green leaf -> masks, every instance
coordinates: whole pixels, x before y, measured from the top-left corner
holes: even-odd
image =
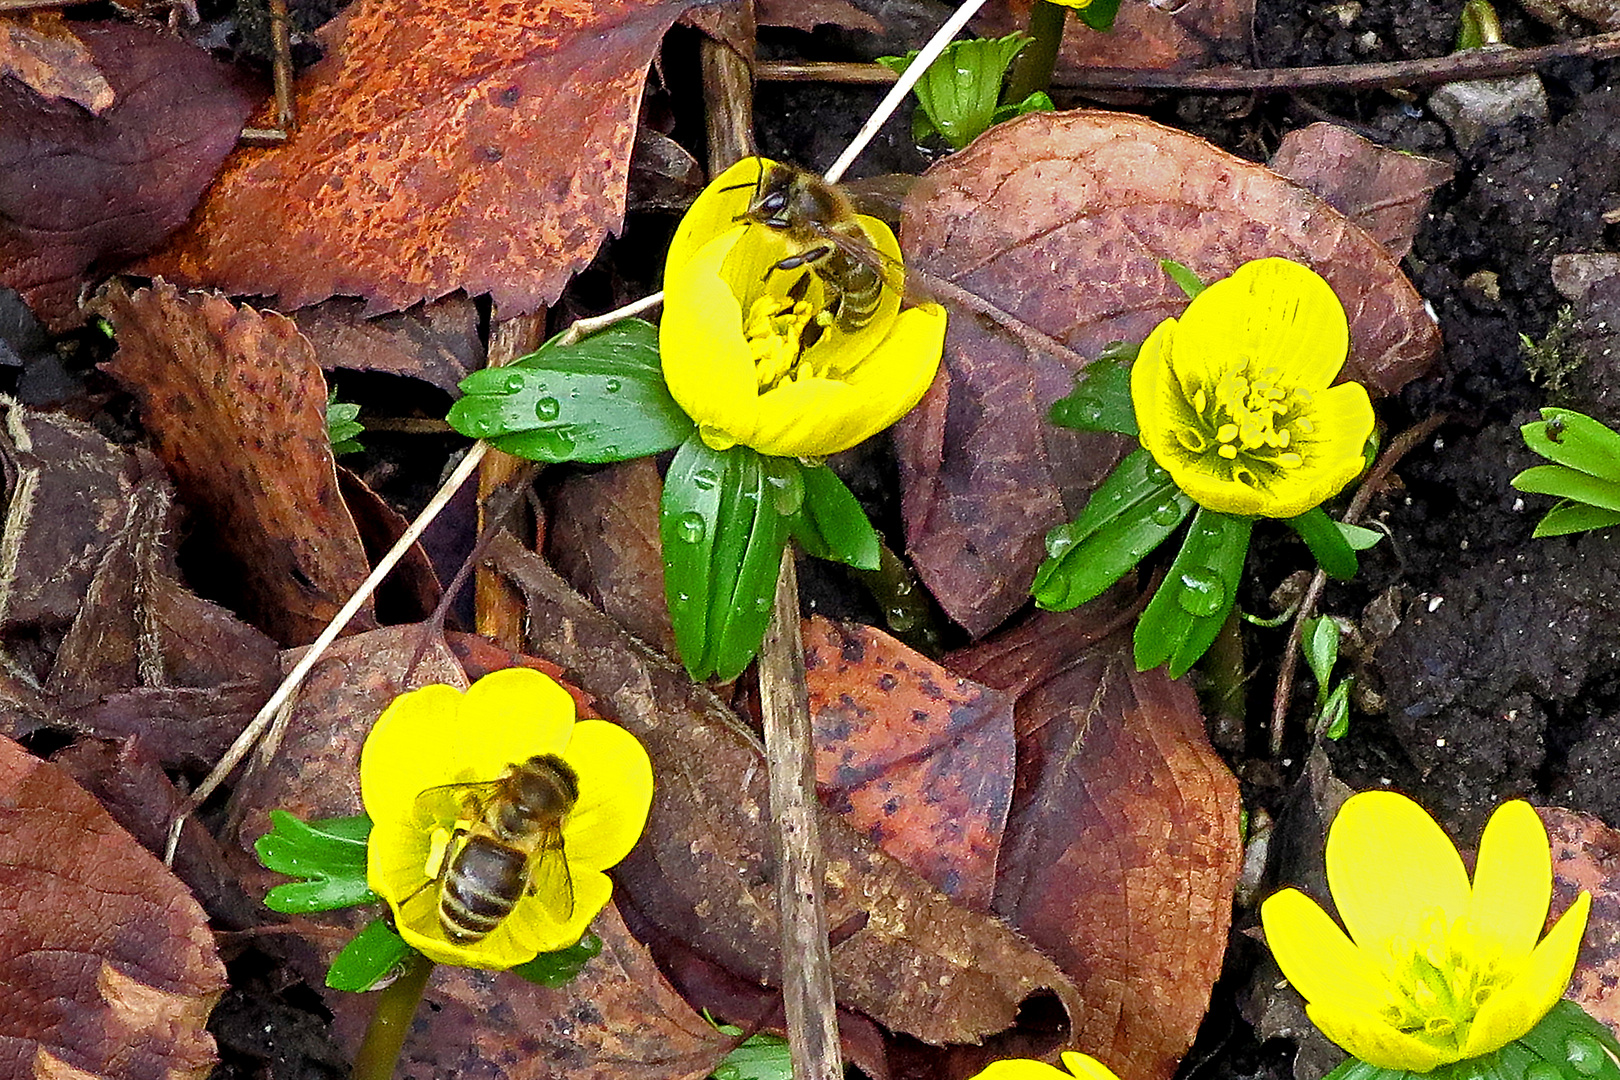
[[[1354,680],[1348,677],[1336,685],[1320,709],[1320,724],[1325,729],[1324,733],[1329,740],[1337,741],[1348,733],[1350,724],[1349,703],[1349,692]]]
[[[824,465],[808,466],[800,464],[799,468],[802,478],[804,494],[802,507],[788,521],[792,534],[806,552],[816,557],[843,563],[862,570],[876,570],[879,564],[880,540],[860,503],[833,471]]]
[[[1031,38],[1021,33],[1015,33],[999,39],[971,39],[952,42],[917,83],[914,91],[929,122],[954,149],[961,149],[993,124],[1006,69]],[[877,61],[902,75],[918,54],[913,52],[903,57],[880,57]]]
[[[1100,31],[1109,31],[1114,23],[1122,0],[1093,0],[1089,5],[1076,11],[1079,19],[1092,29]]]
[[[765,466],[760,455],[744,446],[714,452],[695,433],[681,446],[666,476],[660,511],[666,594],[678,649],[689,673],[695,680],[735,678],[756,654],[771,613],[780,560],[787,538],[787,520],[798,508],[783,512],[775,464]]]
[[[1319,505],[1296,517],[1288,519],[1288,524],[1306,542],[1318,564],[1329,576],[1342,580],[1352,579],[1358,571],[1358,561],[1355,553],[1343,532]]]
[[[566,949],[537,955],[534,959],[509,969],[515,974],[531,982],[553,989],[562,987],[579,975],[588,963],[602,951],[603,943],[597,935],[587,931],[578,942]]]
[[[390,926],[384,918],[377,918],[366,925],[355,937],[350,940],[330,964],[325,977],[326,985],[333,989],[356,992],[369,990],[401,965],[412,949]]]
[[[790,1048],[787,1040],[779,1036],[761,1033],[751,1036],[732,1049],[711,1074],[712,1080],[791,1080],[792,1074]],[[740,1034],[740,1030],[728,1025],[719,1027],[721,1031],[731,1035]]]
[[[1077,376],[1075,388],[1065,397],[1055,401],[1049,412],[1050,423],[1078,430],[1111,432],[1133,436],[1139,435],[1130,388],[1130,363],[1134,361],[1137,348],[1121,342],[1111,344]],[[1130,356],[1122,360],[1121,354],[1128,351]]]
[[[260,862],[271,871],[307,880],[274,886],[265,896],[266,907],[285,913],[304,913],[377,902],[380,898],[370,890],[366,880],[366,854],[371,822],[366,816],[322,820],[307,823],[282,809],[270,811],[271,830],[254,843]]]
[[[1607,527],[1620,523],[1620,512],[1565,500],[1553,507],[1538,523],[1533,534],[1534,538],[1552,537]]]
[[[1039,607],[1049,610],[1068,610],[1102,593],[1173,532],[1193,509],[1193,501],[1180,491],[1145,449],[1138,449],[1126,457],[1094,492],[1077,520],[1050,531],[1046,538],[1048,557],[1038,570],[1031,590]]]
[[[1306,620],[1302,641],[1302,647],[1305,657],[1318,685],[1317,696],[1317,708],[1321,709],[1331,692],[1330,677],[1337,658],[1341,632],[1337,621],[1327,616],[1317,616]]]
[[[1620,484],[1562,465],[1544,465],[1529,468],[1516,475],[1510,482],[1512,487],[1523,492],[1551,495],[1610,510],[1620,510]]]
[[[642,320],[628,319],[570,346],[557,345],[557,338],[510,365],[472,373],[459,385],[464,396],[453,405],[446,419],[461,434],[485,439],[504,452],[537,461],[605,463],[657,453],[679,445],[693,431],[693,422],[675,403],[664,382],[658,352],[656,327]]]
[[[1371,529],[1335,520],[1335,525],[1346,542],[1353,551],[1360,551],[1367,550],[1373,547],[1383,539],[1385,534],[1375,529]]]
[[[1134,636],[1135,663],[1139,671],[1165,664],[1172,679],[1181,677],[1212,644],[1234,603],[1252,528],[1252,520],[1200,508],[1195,516],[1182,547],[1162,583],[1138,621]]]
[[[1551,461],[1611,482],[1620,483],[1620,434],[1586,415],[1567,409],[1545,408],[1540,411],[1544,421],[1524,425],[1520,430],[1528,448]]]
[[[326,414],[328,437],[335,457],[365,449],[355,438],[365,431],[364,425],[356,422],[361,406],[356,403],[345,403],[337,401],[337,392],[335,388],[330,393],[327,403]]]
[[[994,114],[993,123],[1000,123],[1018,116],[1034,112],[1055,111],[1055,105],[1047,92],[1038,90],[1028,95],[1022,102],[999,105]]]
[[[1160,265],[1164,272],[1179,286],[1189,299],[1195,298],[1207,287],[1191,269],[1180,263],[1169,259],[1160,259]]]

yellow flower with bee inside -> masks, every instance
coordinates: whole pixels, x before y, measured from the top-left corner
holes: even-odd
[[[1328,882],[1344,931],[1312,900],[1292,888],[1280,891],[1261,905],[1266,939],[1283,973],[1306,1000],[1309,1017],[1324,1034],[1362,1061],[1381,1068],[1425,1073],[1445,1065],[1490,1054],[1532,1031],[1560,999],[1570,979],[1590,907],[1590,894],[1583,892],[1543,937],[1552,891],[1551,856],[1547,833],[1530,804],[1515,800],[1498,808],[1484,830],[1472,883],[1456,848],[1427,813],[1404,795],[1374,790],[1347,799],[1329,830],[1326,852]]]
[[[665,270],[665,299],[659,334],[663,371],[671,396],[696,422],[704,442],[718,451],[740,444],[771,456],[820,457],[845,450],[889,426],[915,405],[935,377],[941,357],[946,320],[944,309],[930,302],[903,310],[904,272],[897,240],[882,221],[853,213],[844,194],[813,175],[763,158],[746,158],[714,179],[684,217],[671,244]]]
[[[574,699],[557,682],[530,668],[510,668],[486,675],[464,693],[448,685],[427,686],[398,696],[378,719],[361,750],[361,798],[373,824],[368,846],[367,884],[390,904],[400,937],[434,962],[503,970],[575,944],[612,895],[605,871],[627,855],[643,831],[653,790],[651,764],[641,744],[628,732],[604,720],[576,720]]]
[[[1212,284],[1192,300],[1180,319],[1165,319],[1147,338],[1132,369],[1131,391],[1142,444],[1182,491],[1205,508],[1242,517],[1296,517],[1337,493],[1364,469],[1363,449],[1374,427],[1374,413],[1366,390],[1354,381],[1332,385],[1348,355],[1349,333],[1344,308],[1330,286],[1309,268],[1286,259],[1270,258],[1247,262],[1230,276]]]

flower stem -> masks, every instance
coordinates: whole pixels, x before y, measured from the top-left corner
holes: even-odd
[[[1021,102],[1034,92],[1049,90],[1062,37],[1067,8],[1044,0],[1037,0],[1031,11],[1028,32],[1033,39],[1016,60],[1010,79],[1006,100],[1012,103]]]
[[[404,970],[396,980],[378,993],[376,1008],[353,1065],[352,1080],[390,1080],[395,1071],[403,1044],[419,1006],[426,985],[435,964],[420,953],[412,949],[407,956]]]

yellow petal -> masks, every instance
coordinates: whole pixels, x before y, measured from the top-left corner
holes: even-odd
[[[1470,887],[1464,865],[1454,846],[1430,815],[1407,797],[1388,791],[1370,791],[1352,796],[1342,807],[1330,828],[1326,850],[1326,867],[1333,900],[1352,939],[1364,949],[1381,953],[1390,941],[1408,938],[1422,921],[1438,912],[1448,924],[1468,914]]]
[[[1007,1059],[995,1062],[973,1077],[972,1080],[1069,1080],[1069,1075],[1051,1065],[1031,1059]]]
[[[750,443],[758,424],[758,397],[754,361],[743,332],[743,315],[737,296],[721,274],[721,267],[744,236],[746,227],[737,227],[706,245],[678,270],[672,263],[666,270],[666,301],[660,324],[660,354],[666,385],[678,405],[701,426],[725,433],[735,442]]]
[[[605,870],[623,859],[639,839],[646,821],[653,792],[653,773],[647,753],[633,735],[616,725],[600,720],[582,720],[575,726],[572,739],[562,757],[573,767],[579,779],[579,799],[563,826],[565,848],[570,865],[584,870]]]
[[[1343,1009],[1379,1007],[1388,997],[1381,970],[1353,943],[1316,902],[1295,889],[1284,889],[1268,898],[1262,905],[1262,920],[1268,945],[1285,977],[1307,1001],[1332,1003]]]
[[[1159,324],[1144,341],[1131,368],[1131,396],[1142,443],[1163,464],[1161,453],[1170,453],[1174,443],[1172,424],[1180,419],[1185,410],[1185,398],[1176,382],[1170,359],[1177,323],[1175,319],[1166,319]]]
[[[1502,988],[1481,1007],[1470,1030],[1467,1048],[1468,1057],[1486,1053],[1528,1033],[1565,993],[1575,964],[1590,911],[1590,895],[1583,891],[1531,954],[1524,968],[1510,984]]]
[[[361,750],[360,777],[363,804],[374,822],[407,815],[417,795],[426,788],[453,781],[452,773],[473,764],[462,756],[463,746],[453,740],[449,746],[443,734],[447,718],[457,717],[463,701],[462,692],[448,685],[434,684],[397,696],[376,721]]]
[[[1528,803],[1518,800],[1504,804],[1496,810],[1482,835],[1474,878],[1469,926],[1475,938],[1492,945],[1509,959],[1527,955],[1534,949],[1545,923],[1552,892],[1551,850],[1544,826]]]
[[[1065,1050],[1060,1056],[1065,1067],[1076,1077],[1086,1080],[1118,1080],[1115,1074],[1098,1060],[1085,1054]]]
[[[737,219],[751,204],[762,172],[775,163],[763,158],[744,158],[720,174],[704,189],[681,220],[669,248],[666,263],[666,278],[694,256],[697,251],[716,237],[738,225]]]
[[[1228,277],[1212,284],[1190,303],[1183,316],[1176,349],[1177,365],[1194,365],[1217,373],[1238,362],[1255,373],[1274,365],[1289,372],[1289,384],[1319,390],[1331,385],[1348,355],[1348,322],[1341,302],[1325,280],[1305,266],[1287,259],[1269,258],[1248,262]]]
[[[1458,1059],[1415,1037],[1406,1034],[1368,1013],[1332,1005],[1308,1003],[1307,1013],[1312,1022],[1333,1042],[1364,1062],[1385,1069],[1425,1072]]]
[[[367,882],[373,891],[392,903],[402,902],[428,881],[425,870],[430,847],[430,835],[400,817],[386,817],[375,820],[368,840],[367,861]]]
[[[529,957],[570,947],[578,941],[590,924],[611,899],[612,887],[610,879],[600,871],[586,870],[573,872],[574,908],[572,916],[565,921],[555,919],[549,910],[533,896],[525,898],[490,936],[504,935],[510,942],[515,953],[527,952]]]
[[[471,778],[484,781],[499,776],[505,768],[537,754],[560,754],[567,746],[575,725],[574,699],[555,680],[532,668],[513,667],[493,672],[474,683],[466,693],[459,715],[459,724],[448,733],[456,743],[477,743],[477,753],[483,755],[492,769]]]

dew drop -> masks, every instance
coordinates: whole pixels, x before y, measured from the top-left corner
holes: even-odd
[[[536,415],[542,421],[552,421],[557,419],[561,411],[560,403],[556,398],[546,397],[538,401],[536,407]]]
[[[694,486],[705,491],[712,490],[719,484],[719,476],[715,471],[708,469],[700,469],[693,474],[692,481]]]
[[[472,434],[476,437],[481,438],[490,434],[494,429],[494,424],[490,419],[484,418],[479,418],[472,421],[469,425]]]
[[[678,608],[682,608],[686,607],[690,604],[691,600],[690,594],[683,592],[677,594],[675,602]]]
[[[906,608],[898,607],[891,607],[886,612],[886,619],[890,629],[897,633],[906,633],[915,628],[917,621],[916,616]]]
[[[1573,1070],[1582,1076],[1593,1076],[1602,1071],[1608,1059],[1598,1041],[1589,1035],[1578,1032],[1570,1035],[1566,1041],[1565,1050],[1566,1059]]]
[[[1216,573],[1205,568],[1197,568],[1183,573],[1177,584],[1176,600],[1183,610],[1196,617],[1212,616],[1221,610],[1226,600],[1226,590]]]
[[[1148,480],[1154,483],[1163,483],[1169,479],[1169,473],[1156,463],[1147,466],[1145,473]]]
[[[572,456],[576,449],[576,440],[574,434],[569,429],[559,427],[546,432],[555,456],[561,459],[565,459]]]
[[[507,393],[517,393],[523,390],[526,384],[526,379],[520,374],[514,373],[508,375],[505,380],[505,389]]]
[[[613,394],[618,393],[621,389],[621,380],[609,378],[605,384],[605,389],[606,393]]]
[[[804,488],[802,475],[796,467],[777,472],[766,474],[774,508],[781,516],[790,516],[798,512],[804,502]]]
[[[1063,525],[1050,530],[1045,537],[1045,542],[1047,554],[1050,558],[1060,558],[1075,545],[1073,531],[1069,525]]]
[[[1150,517],[1153,522],[1161,526],[1173,526],[1182,518],[1181,507],[1171,499],[1154,506],[1150,513]]]
[[[773,597],[760,596],[755,598],[752,605],[756,612],[764,612],[770,610],[773,605]]]
[[[677,523],[677,534],[683,542],[696,544],[704,539],[706,532],[704,517],[696,511],[689,511],[681,515]]]

